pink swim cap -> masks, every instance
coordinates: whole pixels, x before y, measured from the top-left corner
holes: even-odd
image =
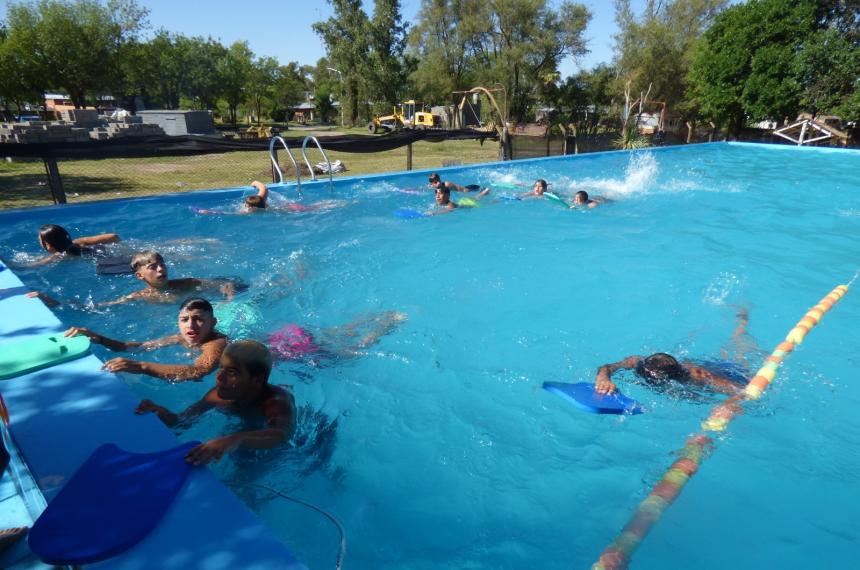
[[[319,348],[314,341],[312,334],[303,328],[294,324],[290,324],[274,332],[269,334],[267,343],[276,357],[288,360],[295,360],[314,353],[319,352]]]

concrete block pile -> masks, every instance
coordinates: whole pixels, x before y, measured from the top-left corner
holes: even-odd
[[[0,123],[0,143],[20,143],[24,144],[43,143],[64,143],[83,142],[89,140],[89,129],[77,126],[73,123],[63,121],[57,122],[32,121],[19,123]]]
[[[141,117],[131,116],[116,119],[101,117],[93,109],[74,109],[60,113],[64,119],[60,121],[34,121],[18,123],[0,123],[0,143],[19,143],[23,144],[46,143],[64,143],[85,142],[91,140],[102,140],[140,136],[158,136],[166,134],[160,126],[153,124],[144,124]]]

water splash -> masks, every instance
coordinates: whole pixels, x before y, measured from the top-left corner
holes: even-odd
[[[742,283],[741,279],[736,275],[730,272],[722,272],[707,285],[703,295],[703,302],[714,305],[724,305],[727,299]]]
[[[657,177],[659,173],[659,164],[654,155],[648,152],[637,152],[630,155],[623,179],[603,178],[587,178],[580,180],[570,180],[566,185],[571,192],[585,190],[592,194],[604,195],[614,199],[621,199],[636,195],[645,194],[654,190]]]

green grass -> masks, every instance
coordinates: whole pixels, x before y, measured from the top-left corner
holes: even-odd
[[[69,203],[246,185],[254,180],[271,181],[271,172],[268,152],[260,151],[186,157],[57,161]],[[0,160],[0,209],[21,208],[53,204],[42,161],[8,163]],[[494,141],[487,141],[482,145],[477,141],[466,140],[436,143],[420,142],[413,144],[413,169],[439,168],[445,160],[460,160],[464,165],[498,160],[498,144]],[[329,152],[330,161],[341,160],[349,170],[340,176],[401,171],[406,169],[406,147],[390,151],[368,154]],[[323,160],[316,149],[307,152],[312,164]],[[291,129],[284,132],[283,136],[300,137],[310,133]],[[363,129],[338,129],[339,132],[366,133]],[[282,164],[289,161],[282,150],[279,155]],[[286,174],[285,178],[292,180],[295,174]]]

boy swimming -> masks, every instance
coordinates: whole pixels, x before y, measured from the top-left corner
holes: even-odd
[[[532,190],[522,193],[518,196],[520,199],[539,198],[543,197],[544,193],[547,191],[548,187],[546,180],[542,179],[537,179],[533,185]]]
[[[134,412],[138,414],[154,412],[165,425],[172,426],[187,422],[214,408],[238,415],[257,424],[263,419],[262,426],[214,438],[194,447],[186,456],[186,461],[195,465],[201,465],[218,461],[226,454],[241,447],[256,449],[272,448],[290,441],[295,430],[296,418],[296,407],[293,395],[282,387],[269,385],[268,381],[272,367],[272,357],[267,348],[257,341],[242,340],[229,344],[220,356],[220,367],[216,375],[216,386],[208,391],[203,398],[179,414],[173,413],[149,400],[142,400]]]
[[[228,279],[205,279],[191,278],[169,279],[166,265],[163,258],[159,253],[150,251],[136,253],[131,259],[131,267],[136,278],[147,284],[145,288],[123,296],[115,300],[95,303],[96,306],[107,306],[125,303],[130,301],[141,300],[158,303],[169,303],[176,302],[180,295],[192,292],[217,291],[221,293],[226,300],[231,300],[236,292],[238,284]],[[64,303],[41,292],[29,292],[27,297],[38,297],[50,307],[56,306]]]
[[[224,211],[196,208],[191,208],[195,213],[207,215],[238,215],[258,213],[266,211],[283,211],[295,213],[326,210],[345,205],[346,201],[326,200],[309,205],[305,205],[290,201],[276,205],[270,204],[269,197],[270,192],[267,186],[259,181],[252,181],[251,186],[258,190],[257,194],[245,197],[241,208],[236,211]]]
[[[432,214],[447,213],[459,207],[477,207],[477,201],[489,194],[490,188],[485,188],[477,195],[475,199],[469,198],[462,198],[459,203],[455,202],[450,199],[450,194],[451,190],[446,186],[440,183],[435,186],[435,197],[436,205],[442,210],[438,210]]]
[[[574,198],[569,208],[585,207],[590,208],[594,208],[603,203],[611,201],[601,196],[591,197],[585,190],[580,190],[575,193]]]
[[[639,356],[629,356],[617,362],[600,366],[596,374],[595,391],[601,394],[610,394],[616,390],[616,385],[611,381],[612,374],[621,369],[630,369],[648,385],[658,388],[670,386],[672,382],[683,385],[691,385],[727,394],[734,394],[743,388],[743,383],[736,377],[738,369],[744,366],[728,362],[716,363],[706,363],[689,360],[679,361],[667,353],[656,353],[647,357]],[[748,322],[748,312],[742,308],[738,314],[738,324],[731,338],[731,342],[738,348],[737,356],[743,361],[741,350],[742,345],[741,338],[745,335]]]
[[[71,327],[63,335],[68,337],[82,335],[89,337],[91,342],[102,345],[112,351],[127,352],[139,350],[154,350],[167,346],[178,344],[200,353],[192,364],[165,364],[121,358],[114,358],[104,363],[103,368],[111,372],[127,372],[135,374],[143,374],[173,382],[181,382],[201,379],[214,370],[227,343],[227,337],[214,329],[217,322],[214,316],[212,304],[202,298],[189,298],[180,305],[178,316],[178,333],[152,341],[140,342],[131,341],[126,342],[109,338],[83,327]]]
[[[466,193],[478,189],[477,185],[471,187],[458,185],[458,184],[448,181],[442,181],[438,173],[434,173],[429,174],[428,181],[429,185],[435,190],[440,186],[446,187],[448,191],[453,191]]]

